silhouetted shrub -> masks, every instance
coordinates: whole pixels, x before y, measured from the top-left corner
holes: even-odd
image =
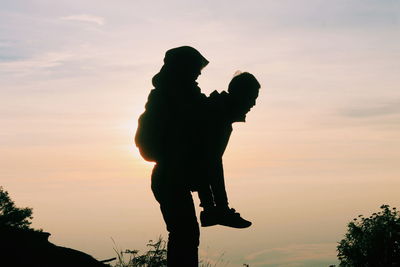
[[[338,257],[340,261],[340,266],[350,267],[379,267],[400,266],[400,215],[396,208],[390,208],[389,205],[382,205],[379,213],[374,213],[369,217],[365,217],[360,215],[348,224],[348,230],[344,239],[339,242],[338,248]]]
[[[166,243],[160,235],[157,241],[150,240],[147,245],[150,249],[146,252],[140,256],[138,250],[131,250],[119,251],[116,249],[114,249],[117,254],[117,263],[113,266],[118,267],[162,267],[167,266],[167,256]],[[129,258],[126,262],[124,255],[129,255]]]
[[[16,207],[14,203],[9,196],[8,192],[6,191],[0,185],[0,227],[10,227],[22,229],[29,229],[30,227],[32,216],[32,208],[20,208]]]

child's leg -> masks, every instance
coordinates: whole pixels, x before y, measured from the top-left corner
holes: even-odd
[[[200,200],[200,206],[203,207],[203,211],[200,212],[200,218],[201,226],[205,227],[210,226],[212,226],[218,224],[218,217],[216,211],[216,207],[215,207],[213,195],[209,184],[207,184],[199,187],[198,191],[198,195]]]
[[[214,213],[214,217],[216,217],[215,222],[218,224],[230,227],[239,228],[246,228],[250,226],[251,222],[244,219],[233,209],[229,208],[227,194],[225,188],[223,168],[222,159],[220,159],[213,164],[214,176],[210,180],[210,184],[212,192],[216,206]]]
[[[212,208],[215,206],[214,201],[213,194],[212,192],[209,184],[204,184],[200,186],[199,187],[198,192],[198,196],[200,200],[200,207],[204,208],[202,209],[207,209]]]
[[[210,184],[212,192],[214,199],[215,205],[219,207],[228,207],[228,199],[225,187],[224,176],[222,159],[219,159],[214,163],[212,167],[213,171],[213,176],[210,180]]]

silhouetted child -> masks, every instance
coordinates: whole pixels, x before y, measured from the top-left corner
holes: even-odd
[[[206,105],[207,118],[204,133],[204,140],[205,158],[204,156],[205,177],[201,185],[198,190],[198,194],[201,202],[200,206],[204,209],[200,215],[200,220],[203,227],[210,226],[218,224],[236,228],[245,228],[250,226],[252,223],[244,219],[233,209],[229,207],[225,187],[222,158],[230,137],[232,130],[232,123],[237,122],[245,122],[246,115],[256,103],[256,99],[258,95],[260,84],[252,74],[245,72],[234,77],[229,84],[228,91],[219,93],[215,91],[208,97]]]

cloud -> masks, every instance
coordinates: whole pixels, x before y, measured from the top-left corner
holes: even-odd
[[[86,14],[81,14],[77,15],[73,15],[62,17],[61,18],[62,20],[66,20],[82,22],[89,23],[94,23],[101,26],[105,24],[105,19],[102,17]]]
[[[7,42],[7,41],[0,40],[0,48],[7,48],[12,46],[11,42]]]
[[[8,73],[16,72],[18,73],[31,72],[37,69],[45,69],[50,68],[61,65],[66,60],[72,56],[67,53],[46,53],[41,55],[26,59],[10,61],[0,62],[0,70]]]
[[[396,100],[398,101],[393,101],[385,103],[377,104],[369,106],[363,107],[353,108],[341,111],[341,114],[348,117],[361,118],[365,118],[382,116],[393,115],[399,115],[400,113],[400,100]]]
[[[317,244],[295,244],[284,247],[271,248],[259,251],[246,256],[246,260],[253,263],[251,265],[260,266],[278,266],[282,267],[297,266],[311,266],[310,262],[325,262],[330,265],[336,261],[336,243],[319,243]]]

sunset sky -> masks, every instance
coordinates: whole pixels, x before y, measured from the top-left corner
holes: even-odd
[[[225,89],[236,70],[253,72],[262,85],[257,104],[247,116],[247,123],[236,124],[224,159],[227,188],[231,205],[254,224],[249,229],[239,230],[219,226],[201,229],[200,258],[213,262],[222,256],[225,266],[241,266],[244,262],[252,266],[283,267],[296,266],[315,267],[336,264],[336,246],[346,231],[346,224],[360,214],[368,215],[379,210],[381,203],[400,207],[400,0],[308,0],[210,1],[46,0],[0,0],[0,186],[7,190],[18,206],[33,207],[33,226],[51,233],[50,242],[84,251],[101,260],[114,256],[112,237],[119,248],[144,250],[148,240],[167,235],[158,205],[150,189],[151,164],[141,158],[133,142],[138,116],[143,112],[148,93],[152,89],[151,77],[159,71],[166,50],[183,45],[195,46],[210,62],[197,81],[205,94]]]

